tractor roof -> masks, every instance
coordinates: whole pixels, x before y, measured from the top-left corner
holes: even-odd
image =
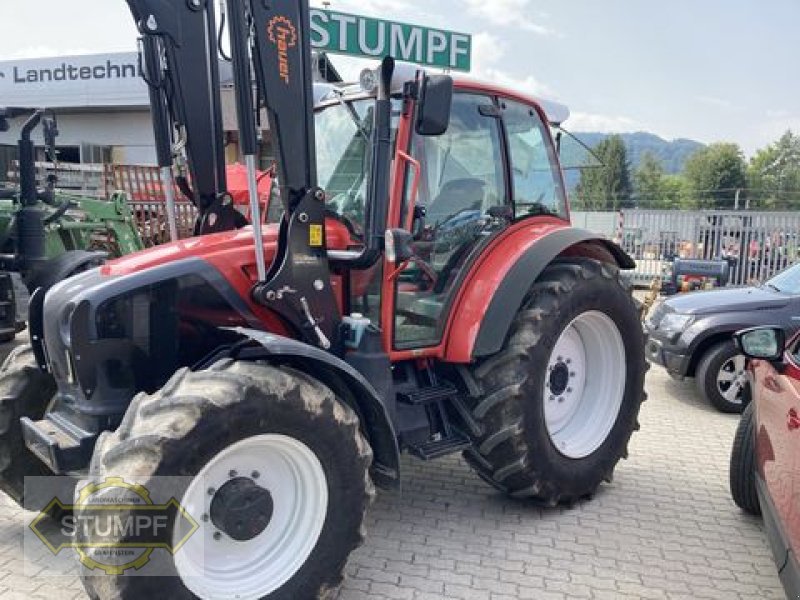
[[[461,76],[454,76],[454,83],[457,89],[468,89],[490,93],[518,99],[523,102],[535,104],[540,107],[552,125],[560,125],[569,118],[570,112],[567,106],[558,102],[524,93],[510,88],[483,81]],[[337,91],[345,96],[358,95],[364,95],[370,88],[372,70],[366,69],[362,72],[361,81],[357,82],[335,84],[327,83],[315,83],[314,88],[314,97],[315,105],[325,101],[333,99],[333,92]],[[413,64],[398,62],[393,80],[393,90],[399,93],[406,82],[414,80],[421,68]]]

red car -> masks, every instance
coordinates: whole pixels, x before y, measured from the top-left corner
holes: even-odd
[[[753,514],[763,514],[765,527],[787,597],[793,599],[800,598],[800,334],[787,344],[783,329],[756,328],[740,332],[735,336],[738,346],[750,360],[749,373],[753,400],[745,409],[735,437],[730,464],[730,486],[734,501],[742,509]]]

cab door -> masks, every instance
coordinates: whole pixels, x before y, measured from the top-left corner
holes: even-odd
[[[394,280],[394,324],[393,349],[402,351],[436,346],[441,340],[450,302],[464,265],[469,264],[485,240],[509,223],[513,215],[506,173],[506,156],[500,120],[500,109],[496,99],[488,95],[461,92],[454,94],[449,128],[444,135],[432,137],[415,136],[411,144],[411,155],[419,165],[416,219],[412,247],[415,257]],[[407,190],[406,204],[412,200]],[[407,213],[411,208],[406,206],[403,212]]]
[[[767,361],[760,361],[755,365],[758,394],[756,409],[756,448],[758,472],[763,479],[770,502],[774,510],[774,515],[768,515],[769,509],[765,510],[765,518],[775,518],[778,531],[772,537],[773,550],[778,556],[793,548],[796,557],[800,551],[800,341],[795,340],[786,354],[786,365],[783,374]]]

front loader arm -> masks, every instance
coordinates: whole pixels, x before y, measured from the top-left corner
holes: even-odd
[[[312,50],[308,29],[310,21],[308,2],[304,0],[279,0],[267,3],[256,0],[247,0],[253,22],[253,56],[259,99],[266,109],[271,131],[276,142],[279,177],[287,210],[290,214],[306,194],[317,186],[312,78]]]
[[[243,219],[228,201],[226,179],[217,38],[213,0],[126,0],[143,38],[142,50],[146,81],[151,89],[150,98],[159,164],[163,168],[172,166],[172,153],[178,157],[179,186],[199,210],[195,234],[233,229],[244,224]],[[184,154],[188,169],[188,179],[183,172]]]

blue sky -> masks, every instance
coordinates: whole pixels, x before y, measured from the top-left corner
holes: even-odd
[[[473,33],[473,74],[568,103],[575,117],[567,124],[572,130],[626,131],[648,130],[667,138],[686,137],[706,142],[735,141],[749,154],[773,140],[789,127],[800,132],[800,53],[797,30],[800,25],[800,0],[672,0],[668,2],[637,0],[331,0],[331,8]],[[136,32],[124,0],[38,0],[16,3],[0,22],[0,59],[135,49]],[[345,73],[356,74],[361,65],[349,59],[335,59]]]

